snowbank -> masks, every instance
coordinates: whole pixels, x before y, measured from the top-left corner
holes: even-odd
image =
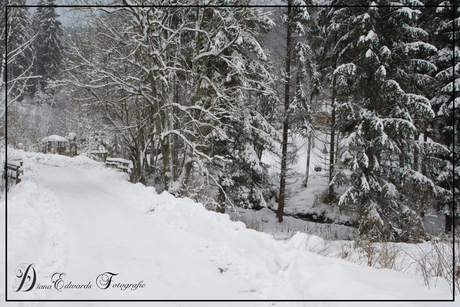
[[[387,270],[377,270],[372,268],[359,266],[344,260],[323,257],[309,252],[312,246],[319,243],[322,239],[316,237],[317,243],[304,233],[299,233],[286,242],[274,240],[271,235],[248,229],[240,222],[232,222],[227,215],[206,211],[202,205],[186,199],[177,199],[166,193],[154,198],[158,204],[154,210],[153,219],[166,220],[170,226],[198,235],[213,247],[213,252],[229,265],[222,268],[224,272],[251,284],[251,291],[259,292],[263,298],[276,299],[388,299],[427,298],[434,294],[437,298],[450,295],[446,282],[440,281],[438,288],[431,293],[424,287],[422,278]],[[387,291],[381,289],[395,289]]]
[[[22,155],[24,159],[27,159],[32,162],[38,162],[47,165],[55,166],[59,167],[76,168],[103,168],[104,164],[100,162],[95,161],[87,157],[82,155],[74,157],[70,157],[62,155],[54,154],[49,154],[24,152],[23,151]]]
[[[44,276],[49,277],[54,273],[64,268],[67,247],[66,244],[67,239],[66,218],[62,213],[52,191],[29,180],[22,180],[24,181],[11,188],[8,194],[7,210],[8,214],[7,227],[7,258],[15,260],[9,262],[7,269],[8,276],[14,276],[16,267],[18,263],[42,263],[44,269],[38,272]]]

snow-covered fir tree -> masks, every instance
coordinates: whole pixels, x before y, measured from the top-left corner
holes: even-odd
[[[38,4],[39,5],[34,14],[32,20],[32,25],[34,30],[38,35],[34,42],[35,61],[34,65],[35,75],[40,76],[35,83],[33,92],[47,87],[48,82],[58,71],[61,62],[63,49],[62,40],[62,23],[58,20],[59,14],[56,13],[54,0],[40,0]]]
[[[11,85],[13,85],[11,80],[17,80],[15,85],[9,88],[14,88],[10,95],[15,96],[21,95],[23,99],[27,93],[23,91],[24,86],[30,85],[30,79],[24,78],[27,76],[31,76],[32,70],[31,71],[34,56],[33,45],[26,43],[33,39],[34,35],[31,24],[30,14],[27,7],[10,7],[8,10],[8,38],[6,46],[9,55],[8,70],[7,74]],[[25,1],[19,1],[18,5],[25,5]]]
[[[35,38],[30,26],[30,15],[26,7],[9,7],[7,8],[3,6],[0,14],[5,22],[0,25],[0,41],[5,48],[1,49],[0,53],[2,64],[1,62],[0,109],[0,135],[3,140],[6,120],[5,116],[7,109],[23,100],[28,94],[27,90],[33,78],[33,67],[32,63],[33,55],[33,42]],[[4,1],[1,3],[11,5],[18,4],[16,1]],[[5,99],[5,91],[7,95],[7,99]],[[19,2],[20,5],[26,2]]]
[[[268,176],[268,165],[261,162],[262,155],[263,151],[274,151],[277,146],[277,131],[252,105],[250,109],[242,110],[238,117],[234,117],[224,120],[225,126],[225,136],[220,135],[216,135],[215,139],[212,144],[214,154],[224,157],[223,161],[216,161],[217,165],[221,165],[219,172],[220,186],[218,200],[220,208],[225,202],[226,194],[234,205],[245,208],[260,209],[266,206],[266,201],[271,197],[271,183]],[[257,102],[259,100],[252,98]]]
[[[459,159],[460,127],[459,123],[460,89],[460,19],[459,15],[460,9],[454,1],[444,1],[435,0],[426,2],[420,24],[429,34],[429,42],[437,48],[437,52],[430,59],[437,69],[430,87],[430,93],[431,103],[436,116],[430,123],[424,138],[430,138],[444,145],[448,150],[442,152],[436,151],[429,147],[425,149],[430,158],[424,161],[423,166],[426,171],[439,187],[437,208],[446,215],[446,230],[451,232],[453,224],[453,216],[459,216],[458,207],[458,201],[454,198],[460,191],[459,181],[460,177]]]
[[[376,1],[367,6],[357,1],[358,7],[340,7],[331,9],[331,22],[328,28],[329,34],[337,38],[334,50],[337,66],[334,72],[337,107],[337,129],[346,136],[341,162],[347,169],[336,173],[332,183],[349,187],[338,199],[338,206],[354,206],[358,214],[361,234],[369,234],[374,238],[386,236],[395,239],[418,239],[422,228],[420,216],[427,208],[436,192],[434,182],[422,173],[419,163],[423,151],[424,143],[419,137],[426,127],[425,123],[435,116],[430,103],[418,86],[427,79],[425,75],[436,69],[427,59],[438,50],[434,46],[426,42],[426,32],[415,25],[421,10],[408,5],[423,5],[418,1],[401,2]],[[331,5],[342,5],[340,1],[333,1]]]

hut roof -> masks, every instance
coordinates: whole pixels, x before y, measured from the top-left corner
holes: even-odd
[[[64,142],[69,141],[65,138],[57,135],[53,135],[46,137],[42,139],[42,142],[55,141],[60,141]]]

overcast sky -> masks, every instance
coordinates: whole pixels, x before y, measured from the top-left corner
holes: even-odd
[[[72,14],[69,10],[69,8],[57,8],[56,11],[60,16],[59,20],[64,24],[62,25],[68,25],[73,23]],[[55,0],[55,5],[84,5],[88,3],[88,1],[82,0]],[[255,5],[259,4],[262,5],[282,5],[287,3],[280,0],[252,0],[251,3]],[[38,5],[40,0],[27,0],[27,5]],[[35,7],[31,7],[30,11],[32,15],[36,9]],[[107,0],[108,3],[112,0]]]

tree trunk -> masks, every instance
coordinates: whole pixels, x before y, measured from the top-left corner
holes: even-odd
[[[288,140],[289,118],[288,118],[290,94],[290,66],[291,62],[290,58],[291,48],[290,44],[291,42],[291,31],[289,23],[287,27],[286,44],[286,77],[285,86],[284,109],[283,131],[282,150],[280,180],[279,201],[277,213],[277,217],[280,224],[283,220],[284,209],[285,203],[285,196],[287,165],[287,148]],[[288,19],[290,18],[291,12],[291,1],[288,1]]]
[[[168,191],[172,178],[171,180],[170,155],[170,147],[169,136],[167,136],[163,139],[160,139],[161,148],[163,165],[163,169],[164,187],[165,190]]]
[[[424,133],[423,136],[423,141],[424,153],[421,165],[421,170],[424,175],[427,176],[427,162],[425,158],[426,146],[427,141],[428,137],[427,138],[427,133]]]
[[[453,224],[454,218],[453,220],[453,215],[447,214],[445,214],[445,233],[448,234],[453,232]]]
[[[223,214],[225,213],[225,194],[221,187],[219,187],[219,191],[218,198],[217,203],[218,201],[218,205],[215,211]]]
[[[337,164],[338,163],[339,147],[339,135],[336,135],[335,140],[336,138],[335,154],[334,152],[335,157],[334,164]]]
[[[333,184],[331,184],[334,174],[335,151],[335,127],[336,121],[335,106],[336,92],[335,94],[336,80],[334,75],[333,82],[332,95],[331,104],[332,108],[331,113],[331,120],[330,124],[331,130],[330,141],[330,145],[329,168],[329,181],[328,196],[328,200],[329,202],[333,201],[334,197],[334,191]]]
[[[310,136],[308,138],[307,157],[306,168],[306,178],[304,183],[304,187],[307,187],[309,176],[310,162],[311,150],[311,146],[312,136],[310,133]]]
[[[417,146],[418,146],[418,142],[421,134],[417,133],[414,140],[414,155],[413,164],[412,168],[417,171],[420,171],[420,152]]]
[[[177,181],[180,175],[179,154],[179,137],[175,133],[172,137],[172,143],[173,141],[172,150],[172,180]],[[179,100],[178,85],[179,81],[177,79],[175,75],[173,77],[173,98],[175,103],[179,105],[180,104]],[[174,108],[171,108],[171,116],[170,120],[172,121],[172,126],[174,130],[180,130],[179,122],[176,120],[175,115]]]

